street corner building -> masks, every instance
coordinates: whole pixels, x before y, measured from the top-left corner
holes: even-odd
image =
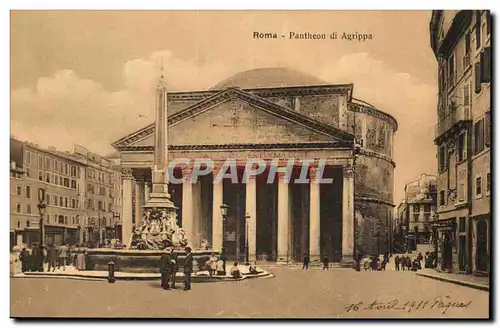
[[[450,272],[474,273],[480,275],[489,275],[490,266],[491,206],[490,200],[491,186],[490,158],[491,137],[491,13],[486,10],[462,10],[458,11],[434,11],[430,22],[430,34],[431,46],[438,62],[439,74],[439,92],[435,141],[437,147],[438,169],[437,186],[438,190],[437,219],[434,223],[439,240],[438,265],[439,269]]]
[[[370,254],[389,251],[388,239],[375,234],[376,227],[383,229],[392,221],[393,203],[393,139],[398,125],[394,118],[371,105],[353,97],[353,84],[330,85],[315,77],[285,68],[264,68],[239,73],[204,91],[167,92],[167,86],[157,88],[157,116],[166,115],[168,132],[163,143],[167,145],[169,162],[177,158],[199,159],[210,158],[215,164],[214,170],[193,184],[186,179],[182,184],[168,184],[169,192],[178,210],[178,222],[187,232],[193,246],[198,248],[205,239],[214,250],[221,249],[223,228],[220,206],[225,203],[229,206],[224,237],[227,257],[241,260],[244,256],[247,236],[250,260],[297,261],[307,252],[313,261],[327,255],[331,261],[351,263],[355,253]],[[157,124],[153,123],[114,142],[112,146],[119,151],[123,177],[123,240],[126,245],[132,229],[140,227],[144,204],[152,191],[152,170],[156,145],[162,145],[161,140],[155,140]],[[332,178],[332,184],[318,184],[314,178],[318,172],[318,166],[311,165],[308,170],[309,183],[301,184],[285,181],[283,172],[278,168],[277,180],[268,183],[269,167],[262,173],[245,182],[233,183],[229,178],[215,183],[214,178],[226,159],[236,159],[238,175],[242,175],[247,158],[263,159],[267,163],[278,160],[279,165],[285,166],[289,160],[297,160],[291,175],[298,177],[301,169],[298,164],[300,159],[325,160],[324,178]],[[175,167],[173,174],[178,178],[189,178],[193,167]]]

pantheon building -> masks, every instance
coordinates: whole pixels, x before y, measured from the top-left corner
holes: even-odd
[[[300,261],[304,253],[309,253],[313,261],[328,256],[332,262],[350,263],[356,253],[373,254],[390,250],[390,225],[393,209],[393,139],[398,125],[394,118],[364,101],[354,98],[354,84],[327,84],[318,78],[285,68],[264,68],[239,73],[217,84],[208,90],[156,93],[165,95],[168,118],[168,161],[180,158],[210,158],[215,164],[214,173],[199,178],[197,183],[169,184],[169,191],[178,211],[178,223],[188,232],[192,246],[199,247],[205,239],[213,249],[221,250],[223,234],[221,204],[228,204],[224,237],[228,258],[243,260],[247,241],[251,260],[268,260],[282,262]],[[123,173],[123,240],[126,245],[133,228],[141,225],[142,209],[150,194],[155,142],[155,122],[114,142],[113,147],[119,151]],[[269,169],[245,182],[233,183],[230,179],[214,182],[215,175],[226,159],[235,159],[240,176],[248,158],[258,158],[269,162],[278,160],[279,165],[285,165],[295,159],[298,165],[291,171],[297,177],[301,171],[299,159],[325,160],[324,178],[332,178],[332,183],[320,184],[314,178],[319,169],[313,165],[308,170],[309,184],[290,183],[279,173],[272,183],[267,183]],[[190,178],[192,167],[176,167],[173,174],[179,178]]]

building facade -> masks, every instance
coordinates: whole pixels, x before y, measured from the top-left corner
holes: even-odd
[[[44,188],[46,208],[44,217],[45,235],[45,243],[49,245],[54,244],[59,245],[65,242],[71,245],[86,242],[91,239],[88,231],[92,232],[94,218],[98,217],[94,210],[85,206],[87,199],[92,199],[94,204],[101,205],[102,216],[108,220],[102,223],[103,231],[115,229],[115,225],[120,225],[121,207],[114,205],[114,199],[121,199],[121,189],[114,189],[114,185],[121,182],[119,169],[114,169],[109,165],[105,165],[101,168],[76,150],[84,148],[76,145],[73,153],[59,151],[52,147],[45,149],[32,143],[24,142],[11,138],[11,246],[23,243],[31,245],[40,243],[39,190]],[[87,178],[87,172],[92,172],[106,189],[97,188],[100,198],[95,200],[94,194],[86,190],[87,183],[97,182]],[[112,238],[112,233],[107,233],[102,238]]]
[[[328,85],[314,77],[291,70],[279,68],[266,68],[239,73],[205,91],[173,92],[157,90],[157,106],[165,106],[168,114],[169,163],[178,158],[191,159],[191,165],[175,167],[173,176],[187,180],[181,184],[169,184],[169,192],[178,210],[179,223],[188,233],[193,247],[200,247],[202,240],[206,240],[215,250],[222,247],[222,219],[220,207],[223,203],[229,205],[225,235],[228,256],[240,260],[245,253],[245,242],[248,236],[250,258],[283,261],[299,260],[307,251],[315,261],[324,255],[335,261],[353,261],[354,251],[365,254],[389,251],[388,238],[381,240],[373,231],[383,231],[392,219],[393,201],[393,136],[398,126],[394,118],[371,105],[352,97],[353,85]],[[124,170],[123,183],[123,242],[127,245],[133,229],[141,225],[142,209],[151,191],[151,171],[153,164],[155,129],[154,123],[117,141],[113,145],[120,153],[121,166]],[[230,179],[214,182],[215,175],[224,168],[225,159],[235,159],[237,175],[241,177],[247,158],[260,158],[268,164],[275,161],[279,164],[277,179],[267,184],[270,168],[245,182],[232,183]],[[282,169],[292,161],[292,177],[300,174],[299,159],[325,160],[326,166],[322,177],[334,179],[331,184],[320,184],[313,182],[319,167],[311,166],[308,172],[311,182],[307,184],[288,183]],[[187,182],[193,170],[192,162],[200,158],[210,158],[215,164],[215,170],[193,184]],[[246,228],[245,215],[249,221]]]
[[[398,205],[397,209],[398,223],[397,231],[399,238],[399,244],[407,249],[416,250],[416,244],[428,244],[433,242],[432,230],[431,226],[436,214],[437,191],[436,184],[436,176],[426,174],[422,174],[420,178],[405,185],[404,198],[402,202]]]
[[[491,20],[490,11],[479,11],[462,10],[458,11],[433,11],[430,27],[431,46],[438,61],[439,69],[438,123],[436,127],[435,143],[438,148],[438,219],[435,224],[439,240],[439,268],[448,271],[489,275],[491,222],[490,206],[491,175],[490,171],[491,123]]]

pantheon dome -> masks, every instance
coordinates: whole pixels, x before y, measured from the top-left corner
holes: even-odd
[[[210,89],[213,90],[218,90],[232,87],[236,87],[244,89],[261,88],[270,88],[289,87],[300,86],[323,85],[328,83],[314,76],[291,69],[279,67],[270,67],[250,70],[238,73],[218,83]]]

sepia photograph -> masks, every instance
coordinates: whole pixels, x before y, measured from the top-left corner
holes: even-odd
[[[491,182],[492,14],[490,10],[10,10],[10,51],[10,318],[163,319],[489,319],[492,252]]]

